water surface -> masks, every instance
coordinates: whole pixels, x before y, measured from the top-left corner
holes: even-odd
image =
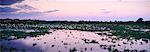
[[[23,49],[28,52],[41,52],[39,51],[48,52],[50,51],[55,52],[68,52],[72,50],[74,50],[78,52],[101,52],[118,51],[137,51],[150,52],[150,44],[149,40],[145,39],[146,40],[141,39],[137,40],[133,39],[129,40],[127,39],[117,38],[116,36],[112,36],[111,33],[107,32],[90,32],[86,31],[70,30],[49,30],[49,32],[53,32],[51,34],[47,34],[39,36],[40,37],[28,37],[24,39],[24,38],[13,40],[7,41],[9,40],[1,40],[0,46],[1,45],[2,45],[6,47],[11,47],[15,48],[19,51],[21,51]]]

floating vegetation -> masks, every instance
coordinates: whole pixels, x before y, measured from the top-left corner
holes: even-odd
[[[46,42],[43,43],[46,44]]]
[[[56,45],[51,45],[51,47],[54,47]]]
[[[32,37],[38,37],[39,35],[43,35],[48,32],[32,32],[28,33],[17,31],[0,31],[0,36],[1,34],[0,39],[10,40],[22,38],[25,38],[29,36]]]
[[[68,45],[68,43],[64,43],[64,45]]]
[[[142,39],[142,41],[145,41],[143,42],[148,43],[148,39]]]
[[[71,52],[77,52],[77,49],[75,48],[68,50]]]
[[[34,46],[35,46],[38,44],[36,43],[31,44]]]
[[[85,52],[87,49],[88,48],[85,48]]]
[[[82,39],[85,43],[89,44],[90,43],[94,43],[98,44],[99,43],[95,40],[91,40],[91,41],[88,39]]]

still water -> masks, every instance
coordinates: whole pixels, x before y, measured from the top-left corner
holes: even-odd
[[[111,33],[107,32],[90,32],[86,31],[70,30],[50,30],[48,31],[53,33],[43,35],[36,37],[30,37],[24,38],[13,40],[7,41],[9,40],[0,40],[0,45],[2,45],[6,47],[11,47],[16,48],[21,52],[22,49],[27,52],[42,52],[40,51],[45,52],[71,52],[69,51],[74,50],[78,52],[106,52],[119,51],[123,52],[124,51],[132,51],[136,52],[137,50],[137,52],[141,51],[146,52],[150,52],[150,41],[148,40],[143,40],[141,39],[137,40],[133,39],[131,40],[119,38],[115,37],[117,36],[112,36]]]

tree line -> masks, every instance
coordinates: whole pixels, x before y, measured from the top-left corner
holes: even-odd
[[[6,18],[8,19],[0,19],[0,23],[3,24],[8,24],[6,23],[13,24],[41,24],[54,23],[61,23],[59,24],[64,23],[69,23],[67,24],[72,23],[76,23],[74,24],[78,23],[76,24],[80,23],[78,24],[89,23],[143,23],[150,24],[150,20],[148,21],[144,21],[143,18],[139,18],[135,21],[52,21],[38,20],[24,19],[25,20],[16,19],[12,19]]]

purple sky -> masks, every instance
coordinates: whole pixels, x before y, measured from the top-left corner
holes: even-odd
[[[116,20],[123,21],[137,20],[139,18],[143,18],[145,20],[150,20],[150,0],[12,0],[14,1],[6,0],[1,0],[0,3],[0,18],[7,18],[27,19],[31,19],[48,20],[61,20],[76,21],[80,20],[97,21],[112,21]]]

